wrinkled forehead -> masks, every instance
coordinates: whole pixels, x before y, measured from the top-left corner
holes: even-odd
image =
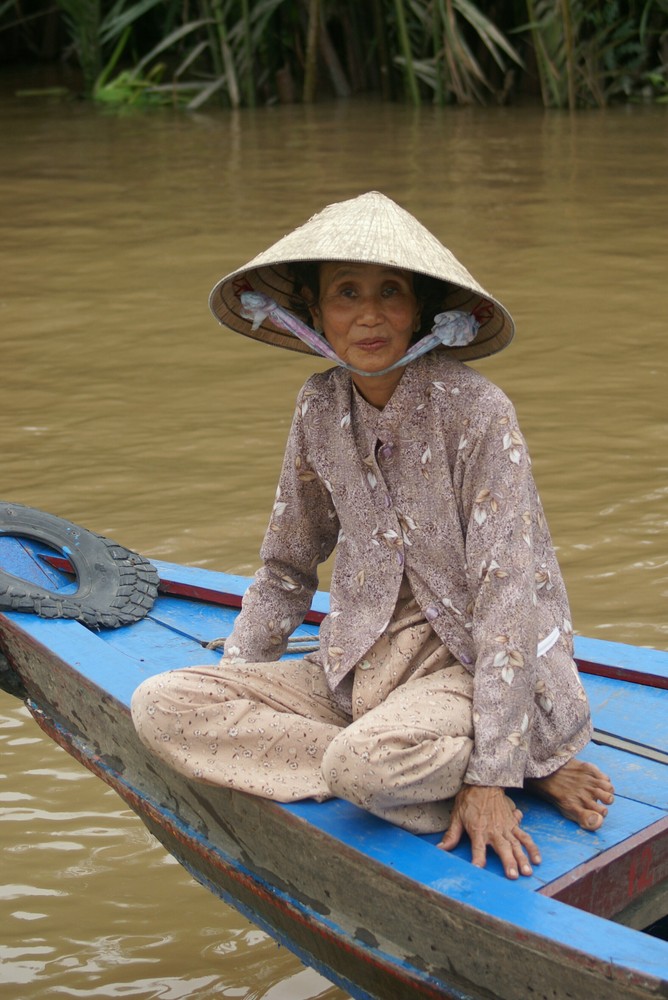
[[[390,265],[365,262],[337,261],[322,261],[317,265],[321,280],[336,280],[341,278],[370,276],[377,277],[400,277],[412,283],[414,276],[414,271]]]

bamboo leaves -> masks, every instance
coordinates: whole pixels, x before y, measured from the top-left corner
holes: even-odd
[[[303,97],[304,103],[312,103],[315,98],[317,74],[317,48],[321,14],[320,9],[321,5],[320,0],[309,0],[305,66],[304,76]]]
[[[414,103],[420,103],[421,98],[416,89],[415,76],[432,91],[434,102],[441,104],[453,99],[457,104],[484,103],[486,94],[500,91],[502,87],[496,87],[489,73],[482,67],[481,54],[488,53],[501,73],[502,86],[508,68],[508,60],[522,67],[521,57],[500,29],[470,0],[411,0],[410,9],[414,21],[419,23],[422,50],[429,47],[431,52],[416,60],[409,46],[409,34],[403,14],[403,0],[395,0],[397,9],[397,28],[402,55],[396,59],[406,71],[407,95]]]
[[[493,5],[471,0],[294,0],[54,0],[69,38],[65,56],[74,54],[82,70],[85,94],[104,101],[173,102],[194,109],[213,99],[232,107],[296,100],[307,102],[375,91],[386,100],[403,99],[416,106],[424,102],[465,104],[506,101],[514,90],[530,98],[538,95],[546,107],[604,106],[616,99],[668,99],[668,0],[529,0]],[[30,48],[36,23],[53,19],[53,0],[36,0],[28,16],[19,0],[0,0],[0,57],[3,33],[25,33]]]
[[[582,106],[605,106],[615,95],[631,93],[634,79],[639,76],[645,55],[641,26],[648,10],[654,6],[654,0],[646,3],[641,21],[638,25],[626,6],[615,0],[603,4],[593,0],[527,0],[529,23],[517,29],[530,32],[538,70],[542,99],[545,106],[576,108]]]
[[[407,92],[413,104],[420,105],[420,97],[416,79],[411,46],[407,26],[407,21],[403,0],[395,0],[395,7],[397,26],[401,55],[397,60],[404,66]]]
[[[161,2],[161,0],[140,0],[128,6],[127,0],[117,0],[105,14],[100,0],[58,0],[58,5],[63,12],[64,18],[83,73],[85,93],[91,94],[101,73],[104,50],[111,43],[118,42],[112,57],[114,64],[118,59],[128,37],[131,28],[138,19]]]

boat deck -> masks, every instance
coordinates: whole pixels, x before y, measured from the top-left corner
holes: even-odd
[[[668,913],[668,726],[665,713],[668,655],[596,640],[576,639],[576,657],[585,671],[582,678],[590,698],[597,737],[580,756],[599,765],[613,778],[617,798],[603,827],[594,833],[582,830],[540,800],[521,791],[512,796],[525,815],[524,826],[540,846],[544,860],[532,876],[509,884],[496,857],[490,855],[485,876],[470,864],[470,847],[465,842],[449,855],[436,849],[438,835],[417,837],[388,824],[339,799],[319,804],[307,801],[281,807],[342,844],[438,892],[507,920],[510,905],[518,928],[534,929],[543,909],[537,897],[549,897],[634,928],[644,928]],[[130,626],[97,632],[71,621],[42,619],[34,615],[4,612],[7,623],[19,626],[35,643],[48,648],[82,676],[127,707],[135,687],[147,676],[169,669],[219,661],[220,653],[205,649],[206,643],[229,633],[248,579],[155,561],[161,580],[161,593],[147,618]],[[70,585],[53,557],[49,566],[27,551],[21,575],[43,575],[52,587]],[[579,923],[572,909],[564,908],[563,915],[551,912],[552,934],[576,942]],[[316,638],[318,621],[327,610],[327,595],[318,594],[314,603],[313,624],[305,623],[298,633],[306,638]],[[0,537],[0,562],[7,567],[7,549],[14,540]],[[646,968],[655,968],[656,955],[647,936]],[[623,961],[626,946],[623,934],[615,943],[616,960]],[[604,930],[597,945],[589,941],[595,953],[607,954]],[[638,941],[628,941],[629,952],[638,963]],[[583,913],[582,933],[592,933]]]
[[[576,657],[583,661],[603,654],[614,676],[581,675],[591,703],[598,743],[592,743],[579,757],[596,764],[612,777],[618,799],[624,800],[624,808],[612,808],[601,830],[592,835],[561,816],[550,805],[521,791],[512,796],[525,815],[524,826],[541,848],[544,860],[531,877],[517,880],[523,892],[538,892],[637,928],[645,926],[668,912],[668,732],[665,713],[668,673],[665,656],[659,656],[650,670],[645,660],[640,668],[637,650],[617,644],[576,638]],[[286,807],[342,840],[350,839],[353,829],[363,840],[366,853],[378,849],[378,859],[389,864],[392,848],[388,846],[387,825],[338,800],[323,805],[307,802]],[[162,597],[149,618],[199,643],[230,632],[233,617],[229,610],[215,605],[192,607],[186,598]],[[170,580],[173,592],[188,590],[188,571],[166,564],[157,564],[161,577]],[[420,881],[433,881],[434,854],[429,850]],[[495,855],[488,859],[489,870],[504,879],[502,867]],[[464,842],[452,854],[469,861],[471,848]],[[161,669],[168,669],[180,662],[181,651],[174,650],[175,661],[161,663]],[[440,839],[437,835],[419,838],[431,847]],[[313,635],[315,628],[305,624],[299,634]],[[249,581],[239,579],[239,590],[242,594]],[[373,847],[373,830],[378,830],[378,848]],[[229,576],[219,581],[230,590]],[[319,595],[324,611],[327,597]]]

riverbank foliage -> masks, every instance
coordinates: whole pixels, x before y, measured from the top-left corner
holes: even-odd
[[[377,92],[383,99],[424,104],[502,104],[518,100],[540,100],[545,107],[570,108],[604,107],[612,102],[650,100],[668,102],[668,0],[520,0],[477,3],[467,0],[146,0],[0,0],[0,60],[76,67],[83,96],[99,101],[123,104],[172,103],[192,109],[214,101],[230,107],[315,100]]]

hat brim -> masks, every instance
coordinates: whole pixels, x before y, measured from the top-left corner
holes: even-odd
[[[497,353],[509,344],[514,334],[514,321],[503,305],[485,291],[452,253],[412,215],[381,193],[369,192],[351,200],[330,205],[237,270],[225,276],[214,286],[209,299],[210,308],[220,323],[245,336],[286,349],[317,356],[311,348],[292,334],[276,327],[268,317],[255,330],[251,321],[242,314],[240,295],[249,290],[264,293],[285,309],[294,309],[296,293],[292,268],[298,264],[330,261],[377,264],[425,275],[443,282],[448,287],[439,311],[456,309],[474,314],[480,324],[476,337],[466,346],[445,348],[450,356],[463,360],[472,360]]]
[[[265,294],[287,309],[292,308],[295,296],[294,283],[289,266],[305,261],[293,261],[257,268],[242,268],[221,279],[213,288],[209,301],[210,309],[221,324],[249,338],[292,351],[318,356],[312,349],[293,334],[278,328],[267,317],[255,330],[250,319],[241,314],[240,293],[251,289]],[[478,359],[493,355],[508,346],[514,335],[514,324],[512,318],[503,305],[486,292],[450,284],[450,291],[443,299],[442,310],[459,310],[477,315],[480,325],[475,338],[465,346],[444,348],[450,356],[463,361]],[[311,256],[307,262],[315,262]]]

